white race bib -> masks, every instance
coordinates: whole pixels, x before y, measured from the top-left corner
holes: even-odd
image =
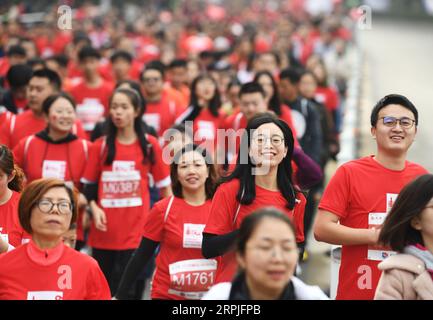
[[[214,282],[217,266],[217,261],[213,259],[193,259],[189,260],[185,260],[176,262],[169,265],[170,283],[168,293],[184,297],[188,299],[201,299],[213,284]]]
[[[105,109],[103,105],[98,98],[85,98],[82,103],[76,106],[76,111],[77,117],[81,120],[83,127],[85,131],[92,131],[94,128],[97,122],[102,121],[103,117],[104,117]]]
[[[161,126],[161,122],[160,115],[156,113],[147,113],[143,115],[143,119],[147,125],[152,126],[158,133],[160,130]]]
[[[63,292],[61,291],[29,291],[27,295],[27,300],[63,300]]]
[[[202,241],[203,237],[202,233],[205,227],[205,224],[190,224],[186,223],[185,225],[184,223],[183,238],[183,247],[186,248],[195,248],[200,249],[202,245]]]
[[[58,179],[63,180],[65,179],[66,167],[66,161],[43,160],[42,174],[42,178],[54,178]]]
[[[397,254],[389,248],[384,246],[376,245],[368,245],[368,252],[367,256],[368,260],[381,261],[392,255]],[[373,228],[377,229],[381,227],[385,220],[387,213],[369,213],[368,221],[369,225],[369,229]]]
[[[107,208],[138,207],[142,205],[141,185],[141,176],[139,171],[134,170],[132,171],[103,171],[101,179],[102,181],[102,192],[101,203],[102,207]]]

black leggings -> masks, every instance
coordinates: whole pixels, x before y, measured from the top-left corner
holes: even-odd
[[[116,292],[120,282],[120,280],[128,262],[135,250],[134,249],[126,250],[109,250],[92,248],[92,255],[98,262],[100,267],[106,278],[110,288],[111,293],[112,297]],[[141,299],[135,289],[136,285],[134,284],[129,296],[130,299]]]

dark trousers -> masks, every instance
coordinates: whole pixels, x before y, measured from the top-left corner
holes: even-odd
[[[131,257],[135,250],[109,250],[92,248],[92,255],[98,262],[100,267],[106,278],[109,285],[112,296],[116,293],[123,273]],[[141,296],[137,298],[137,294],[135,288],[136,286],[135,283],[129,295],[131,299],[141,299]]]

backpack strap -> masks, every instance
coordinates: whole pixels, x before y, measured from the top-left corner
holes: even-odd
[[[239,202],[235,215],[233,221],[233,227],[235,224],[237,219],[241,206],[241,202]],[[240,199],[241,201],[244,195],[245,189],[242,190],[241,199]]]
[[[174,198],[174,196],[171,196],[170,200],[169,201],[168,205],[165,212],[164,219],[164,221],[165,223],[168,217],[169,212],[171,208]]]

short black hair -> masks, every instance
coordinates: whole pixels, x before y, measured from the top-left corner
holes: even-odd
[[[13,45],[7,50],[6,55],[7,57],[16,56],[26,57],[27,55],[25,50],[22,46],[18,45]]]
[[[265,92],[262,86],[256,82],[249,82],[242,85],[239,92],[239,97],[240,97],[245,94],[258,93],[259,93],[264,97],[266,96]]]
[[[418,112],[416,108],[412,102],[406,97],[402,95],[398,94],[389,94],[384,97],[376,103],[371,113],[370,121],[372,127],[375,127],[377,123],[380,110],[389,105],[393,104],[400,105],[405,108],[409,110],[414,114],[415,119],[415,125],[418,126]]]
[[[16,64],[18,65],[11,66],[8,71],[6,75],[6,78],[9,84],[12,88],[17,88],[25,86],[28,84],[31,78],[33,73],[32,69],[29,65],[25,64]]]
[[[50,84],[58,91],[60,91],[62,86],[62,82],[60,76],[54,71],[47,68],[46,68],[34,71],[31,78],[35,77],[42,78],[46,78],[48,79]]]
[[[79,51],[78,56],[78,58],[80,62],[82,62],[87,58],[95,58],[99,60],[101,57],[101,56],[98,50],[97,50],[91,46],[85,46]]]
[[[171,69],[180,67],[183,68],[187,68],[187,61],[184,59],[175,59],[169,64],[168,68]]]
[[[83,41],[85,41],[87,46],[90,46],[92,42],[91,41],[89,37],[82,31],[79,31],[75,33],[73,37],[73,43],[75,46],[79,43]]]
[[[301,78],[302,72],[303,71],[298,68],[291,67],[289,68],[283,69],[280,73],[279,77],[281,81],[282,80],[285,79],[289,81],[291,84],[295,85],[299,83]]]
[[[69,101],[72,105],[74,109],[76,108],[76,104],[74,99],[67,93],[63,92],[60,92],[60,93],[48,96],[43,102],[42,105],[42,109],[43,113],[47,115],[49,114],[49,110],[54,102],[58,100],[60,98],[64,98]]]
[[[65,68],[67,68],[69,60],[69,59],[66,55],[62,54],[58,54],[60,55],[56,55],[46,58],[45,61],[50,61],[50,60],[54,61],[62,67]]]
[[[161,61],[157,60],[153,60],[146,64],[140,75],[140,80],[142,80],[144,73],[149,70],[154,70],[158,71],[161,75],[164,80],[165,74],[165,66]]]
[[[33,68],[35,65],[39,65],[39,64],[43,66],[43,68],[46,68],[46,64],[45,60],[41,59],[43,58],[36,57],[28,60],[27,59],[27,64],[31,67]]]
[[[133,57],[128,51],[124,50],[119,50],[115,52],[114,52],[112,56],[110,57],[110,61],[111,63],[115,63],[118,59],[121,59],[126,61],[130,64],[132,63],[133,59]]]

